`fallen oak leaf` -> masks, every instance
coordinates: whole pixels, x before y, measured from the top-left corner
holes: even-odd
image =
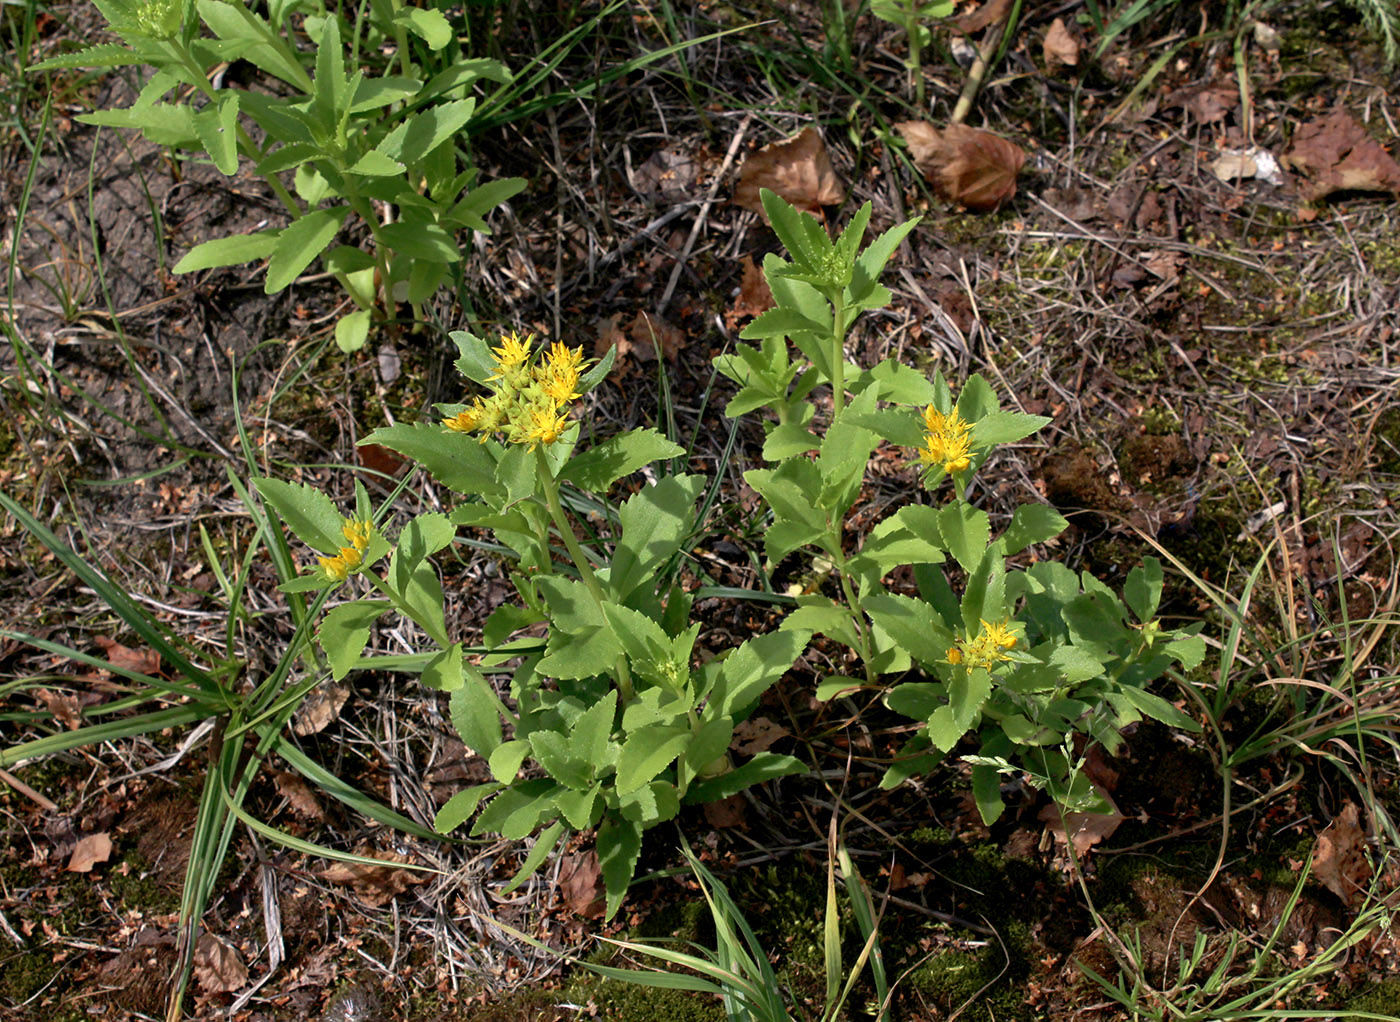
[[[792,139],[766,146],[746,157],[731,202],[766,217],[760,198],[760,189],[768,188],[792,205],[821,217],[823,207],[838,205],[844,201],[845,192],[836,175],[822,137],[815,128],[808,127]]]
[[[1026,153],[1017,145],[988,131],[955,123],[940,131],[927,121],[906,121],[894,125],[908,146],[915,165],[939,195],[972,211],[985,212],[993,211],[1015,196],[1017,176],[1026,159]]]

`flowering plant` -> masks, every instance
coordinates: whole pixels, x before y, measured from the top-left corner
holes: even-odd
[[[701,527],[696,510],[706,480],[691,474],[666,474],[614,504],[608,494],[640,468],[684,452],[653,429],[638,429],[579,451],[579,423],[571,418],[572,405],[601,381],[611,365],[612,353],[591,368],[580,351],[558,343],[534,353],[531,338],[509,333],[495,345],[460,331],[458,370],[488,392],[442,409],[440,423],[385,426],[365,438],[411,458],[461,499],[448,513],[423,513],[402,526],[392,547],[373,520],[361,487],[354,517],[343,519],[330,498],[312,488],[270,479],[257,480],[259,491],[303,541],[325,556],[285,589],[370,589],[330,608],[317,635],[334,678],[356,669],[415,669],[429,687],[450,693],[450,716],[467,746],[488,761],[492,779],[455,794],[436,817],[443,833],[472,820],[471,833],[537,838],[506,890],[523,883],[567,834],[593,827],[611,915],[630,885],[644,830],[675,816],[683,803],[722,799],[755,783],[806,769],[793,757],[763,751],[736,765],[728,751],[736,723],[745,719],[763,692],[788,670],[810,637],[796,628],[758,636],[697,664],[699,625],[690,621],[691,597],[677,581],[677,563]],[[441,581],[429,558],[465,538],[462,533],[487,532],[516,592],[487,618],[478,647],[455,640],[444,614]],[[390,612],[416,622],[432,646],[416,657],[367,654],[373,625]],[[571,507],[594,510],[602,529],[589,537]],[[386,571],[373,568],[388,553]]]
[[[1000,775],[1021,776],[1071,810],[1105,807],[1079,767],[1086,746],[1076,733],[1116,749],[1120,729],[1147,715],[1190,730],[1197,725],[1169,703],[1145,689],[1173,663],[1194,667],[1204,656],[1204,642],[1191,630],[1167,631],[1155,617],[1162,587],[1161,567],[1153,560],[1129,574],[1124,592],[1133,617],[1108,587],[1087,572],[1077,576],[1055,561],[1041,561],[1024,570],[1009,566],[1009,558],[1055,538],[1068,524],[1053,508],[1033,503],[1017,507],[1000,535],[993,537],[990,516],[967,500],[967,484],[998,446],[1026,439],[1050,420],[1000,408],[996,394],[981,376],[970,376],[956,400],[941,372],[931,382],[891,358],[867,370],[845,362],[844,338],[860,312],[887,304],[890,293],[878,284],[879,273],[915,220],[899,225],[860,249],[871,208],[866,205],[833,243],[817,220],[764,191],[764,209],[793,260],[770,254],[763,265],[776,305],[745,327],[742,337],[762,342],[716,360],[717,369],[741,385],[726,411],[732,416],[770,409],[763,458],[776,466],[749,470],[743,477],[767,503],[772,519],[764,535],[770,565],[805,545],[831,569],[835,592],[802,594],[782,627],[829,637],[853,650],[865,677],[832,676],[818,687],[821,699],[862,688],[880,691],[887,706],[924,724],[883,779],[888,786],[935,765],[973,734],[980,746],[970,757],[978,807],[989,822],[1001,813]],[[950,478],[954,495],[943,507],[908,503],[868,530],[856,550],[844,524],[860,494],[868,459],[881,440],[916,451],[925,487],[934,493]],[[886,578],[899,567],[913,568],[918,597],[889,592]],[[829,386],[830,408],[823,433],[814,392]],[[792,361],[789,341],[807,361]]]

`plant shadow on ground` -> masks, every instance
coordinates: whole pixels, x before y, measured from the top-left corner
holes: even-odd
[[[634,74],[575,103],[476,139],[484,172],[533,179],[471,263],[477,321],[629,347],[585,424],[596,437],[670,416],[699,471],[729,472],[718,531],[696,550],[690,581],[756,589],[761,528],[746,518],[738,472],[762,438],[745,424],[733,458],[709,361],[733,344],[744,263],[777,247],[771,232],[737,207],[704,202],[736,130],[750,148],[819,120],[851,198],[833,222],[869,197],[881,225],[927,215],[891,273],[897,302],[851,345],[864,362],[900,349],[913,365],[959,378],[981,370],[1026,411],[1055,417],[1044,435],[983,469],[976,499],[1000,522],[1033,489],[1072,520],[1054,554],[1117,585],[1155,542],[1203,580],[1234,591],[1262,555],[1279,596],[1253,606],[1258,652],[1280,656],[1293,635],[1323,669],[1335,664],[1343,616],[1357,623],[1393,610],[1393,495],[1400,471],[1393,313],[1400,270],[1393,202],[1354,194],[1299,219],[1297,194],[1201,171],[1216,150],[1247,141],[1228,51],[1203,43],[1162,71],[1146,106],[1099,127],[1155,59],[1153,39],[1197,31],[1201,9],[1179,4],[1166,21],[1128,35],[1075,78],[1042,75],[1037,20],[1021,27],[1005,67],[978,100],[983,123],[1020,139],[1036,155],[1012,206],[988,217],[960,213],[931,198],[869,126],[907,118],[897,38],[867,17],[854,24],[858,97],[810,11],[697,47],[684,63]],[[221,631],[224,603],[191,535],[207,522],[220,553],[247,543],[248,524],[225,476],[235,446],[232,369],[244,365],[239,401],[263,464],[344,492],[347,463],[391,474],[400,466],[355,453],[354,439],[387,417],[413,422],[451,393],[445,336],[393,326],[359,356],[325,353],[337,292],[314,279],[272,298],[243,270],[176,279],[166,269],[192,243],[276,217],[270,195],[141,142],[77,125],[55,106],[42,133],[7,127],[2,177],[7,208],[28,207],[13,241],[12,358],[4,367],[0,468],[6,487],[71,531],[125,587],[161,603],[178,629]],[[989,830],[965,798],[966,774],[954,764],[893,793],[874,787],[904,724],[873,703],[854,714],[809,700],[820,649],[807,677],[791,677],[758,712],[783,726],[779,744],[830,776],[854,764],[840,811],[848,844],[882,908],[883,947],[902,1019],[1121,1018],[1075,962],[1112,977],[1119,964],[1085,904],[1085,890],[1115,933],[1138,935],[1148,974],[1160,976],[1201,933],[1214,954],[1231,931],[1259,937],[1286,914],[1275,968],[1302,967],[1353,910],[1313,879],[1289,914],[1282,910],[1318,835],[1355,792],[1328,762],[1273,753],[1242,765],[1222,855],[1220,756],[1205,742],[1144,725],[1111,762],[1123,824],[1082,858],[1082,891],[1029,791]],[[587,954],[590,932],[713,940],[694,885],[675,876],[638,885],[619,922],[609,927],[552,872],[511,901],[494,895],[523,853],[510,843],[435,847],[384,833],[277,772],[258,781],[249,809],[292,834],[350,849],[394,850],[457,878],[330,880],[322,863],[239,836],[206,925],[247,958],[255,979],[269,970],[266,892],[279,903],[282,966],[235,1017],[276,1020],[348,1015],[355,997],[393,1019],[720,1019],[716,1001],[613,984],[501,940],[490,915]],[[202,750],[165,767],[184,735],[19,766],[13,775],[42,799],[2,787],[0,1010],[35,1022],[162,1013]],[[819,927],[832,791],[812,779],[779,782],[719,811],[683,815],[680,826],[749,914],[800,1014],[819,1015],[825,985]],[[433,698],[376,676],[352,679],[346,704],[301,743],[344,777],[425,819],[460,786],[483,777]],[[1394,110],[1377,57],[1343,6],[1279,11],[1280,49],[1250,52],[1253,142],[1282,151],[1294,124],[1334,105]],[[6,617],[81,646],[112,627],[79,587],[8,526],[0,546]],[[617,16],[561,70],[579,82],[635,51],[776,12],[696,9],[679,24],[640,4],[641,17]],[[1295,1002],[1320,1012],[1400,1013],[1399,954],[1378,934]],[[101,680],[8,642],[0,650],[7,683],[0,726],[6,744],[32,734],[42,689],[103,700]],[[509,592],[489,559],[449,565],[450,619],[468,637]],[[1264,688],[1236,700],[1221,725],[1241,741],[1299,714],[1298,700]],[[777,622],[762,605],[699,602],[714,649]],[[271,570],[253,566],[266,598],[248,632],[249,672],[267,664],[285,630]],[[912,471],[890,458],[856,511],[869,525],[917,490]],[[1171,577],[1165,613],[1223,630],[1225,619],[1181,573]],[[94,32],[91,11],[56,6],[31,41],[37,52]],[[132,92],[118,75],[56,80],[55,95],[100,107]],[[1373,741],[1364,768],[1379,808],[1396,813],[1396,766]],[[932,102],[946,112],[962,86],[955,62],[928,57]],[[493,39],[518,64],[538,45],[539,26],[517,17]],[[77,841],[109,834],[112,856],[88,874],[64,870]],[[654,833],[643,865],[674,873],[675,850]],[[41,122],[38,94],[9,91],[26,130]],[[232,993],[197,995],[196,1017],[225,1017]],[[444,333],[463,313],[445,296],[432,312]],[[858,987],[848,1017],[871,1019],[869,983]],[[861,944],[843,901],[846,962]],[[783,565],[774,580],[801,585],[808,566]],[[1393,639],[1372,663],[1396,663]],[[693,245],[694,209],[708,217]]]

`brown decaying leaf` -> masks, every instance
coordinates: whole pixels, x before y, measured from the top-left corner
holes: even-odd
[[[72,731],[81,727],[81,705],[75,697],[46,689],[37,689],[34,694],[44,705],[46,710],[57,720]]]
[[[1062,18],[1055,18],[1047,32],[1043,44],[1043,55],[1045,62],[1049,67],[1064,66],[1077,67],[1080,54],[1080,45],[1067,28]]]
[[[970,35],[977,32],[990,25],[1002,21],[1006,16],[1011,5],[1011,0],[989,0],[975,10],[954,20],[953,23],[960,32]]]
[[[1017,176],[1026,159],[1026,154],[1019,146],[990,132],[953,123],[941,131],[926,121],[899,122],[894,126],[908,144],[915,165],[941,196],[970,210],[984,212],[996,210],[1015,195]]]
[[[755,263],[751,256],[745,255],[742,261],[743,273],[739,294],[729,314],[734,323],[745,317],[757,316],[775,306],[774,299],[761,266]]]
[[[241,989],[248,982],[248,971],[237,949],[217,936],[206,932],[200,935],[193,958],[193,974],[201,990],[211,994],[229,993]]]
[[[348,884],[367,905],[378,907],[386,904],[396,896],[425,881],[426,877],[419,872],[395,867],[400,863],[408,861],[407,857],[388,852],[382,852],[370,855],[361,850],[358,854],[384,861],[384,865],[371,865],[353,862],[335,862],[318,873],[321,878],[331,883]]]
[[[77,841],[67,866],[69,872],[90,873],[94,865],[109,861],[112,850],[112,840],[107,832],[84,835]]]
[[[704,803],[703,810],[707,822],[713,827],[720,829],[734,828],[747,829],[746,816],[746,805],[743,795],[735,794],[723,799]]]
[[[600,866],[595,850],[582,851],[561,857],[558,888],[562,904],[568,911],[584,919],[597,919],[603,916],[605,909],[605,902]]]
[[[1063,812],[1057,805],[1047,805],[1039,814],[1039,818],[1046,826],[1057,842],[1072,841],[1077,855],[1085,855],[1095,845],[1112,836],[1125,819],[1111,799],[1099,786],[1095,785],[1101,796],[1114,808],[1108,813]]]
[[[318,799],[310,787],[299,775],[286,771],[277,771],[274,775],[274,783],[279,793],[287,799],[294,812],[311,819],[320,820],[324,818],[324,811]]]
[[[1280,162],[1310,179],[1310,185],[1300,190],[1306,200],[1313,201],[1338,191],[1388,191],[1400,196],[1400,166],[1381,145],[1369,136],[1365,130],[1347,111],[1339,109],[1304,124],[1294,136],[1293,146]]]
[[[766,187],[797,208],[821,216],[822,207],[838,205],[844,201],[845,193],[834,171],[823,140],[816,129],[808,127],[793,139],[766,146],[746,158],[732,198],[732,203],[764,215],[759,190]]]
[[[324,682],[311,691],[295,715],[293,729],[298,736],[306,736],[319,733],[335,720],[348,697],[349,691],[347,687],[333,682]]]
[[[1318,837],[1313,853],[1312,874],[1347,905],[1352,906],[1364,897],[1366,886],[1372,875],[1372,869],[1365,856],[1366,837],[1359,821],[1359,809],[1349,801]]]
[[[134,650],[106,636],[99,635],[94,637],[94,641],[103,651],[105,658],[116,667],[151,675],[157,674],[161,666],[161,657],[151,649]]]
[[[790,735],[790,731],[766,717],[759,717],[740,723],[735,728],[731,747],[742,755],[753,755],[766,750],[779,740]]]

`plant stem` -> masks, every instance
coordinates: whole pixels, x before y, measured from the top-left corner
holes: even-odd
[[[920,27],[917,12],[917,3],[911,3],[909,21],[906,26],[909,49],[908,67],[914,86],[915,104],[921,115],[926,114],[925,99],[925,85],[922,73]]]
[[[537,476],[549,512],[582,581],[594,599],[601,614],[605,599],[605,595],[579,543],[560,500],[558,484],[548,463],[543,445],[535,447],[538,471]],[[634,694],[626,657],[619,656],[615,669],[615,676],[623,701],[630,701]]]
[[[833,317],[832,364],[832,380],[833,422],[838,418],[844,406],[844,370],[845,366],[844,353],[844,338],[848,325],[845,320],[844,288],[829,296],[832,305]]]

